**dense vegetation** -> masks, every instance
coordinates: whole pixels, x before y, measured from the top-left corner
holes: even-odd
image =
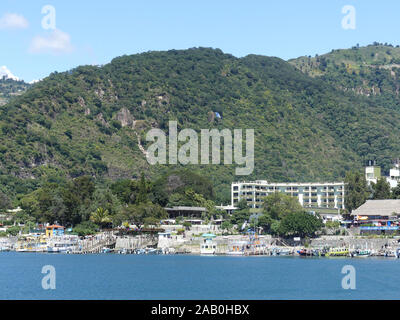
[[[246,201],[239,201],[238,208],[232,215],[222,226],[223,229],[231,229],[233,225],[237,225],[238,230],[246,231],[245,227],[247,222],[249,228],[259,227],[265,233],[277,236],[290,237],[295,236],[306,237],[310,237],[314,236],[316,232],[322,229],[323,223],[319,217],[306,212],[299,203],[297,199],[282,193],[274,193],[267,196],[264,201],[262,213],[251,215],[249,208],[246,205]]]
[[[26,221],[45,223],[60,223],[66,226],[72,226],[83,229],[91,229],[90,225],[103,228],[117,226],[124,224],[158,224],[160,220],[167,218],[166,210],[162,209],[166,206],[184,205],[191,206],[202,206],[208,209],[206,218],[218,214],[214,203],[211,199],[213,195],[213,189],[211,183],[202,177],[186,170],[182,170],[165,175],[155,181],[151,181],[142,176],[137,180],[124,179],[104,184],[96,184],[94,179],[89,176],[82,176],[63,183],[56,183],[48,182],[36,190],[22,197],[20,202]]]
[[[5,77],[1,77],[3,78],[0,78],[0,106],[6,103],[9,99],[13,97],[21,94],[27,90],[30,86],[29,84],[24,82],[25,81],[18,81],[11,79],[6,79]]]
[[[350,171],[346,173],[345,182],[345,201],[346,213],[351,213],[351,211],[359,207],[363,204],[369,199],[377,200],[388,199],[400,199],[400,183],[395,188],[391,189],[389,182],[388,183],[385,177],[379,178],[376,183],[371,182],[369,186],[366,180],[365,175],[361,172]]]
[[[95,182],[96,188],[105,188],[120,179],[139,181],[143,172],[147,180],[155,181],[180,168],[176,166],[149,166],[140,147],[146,148],[145,135],[150,128],[157,127],[167,131],[168,120],[177,120],[179,129],[188,128],[199,130],[204,128],[255,129],[255,170],[251,176],[239,177],[234,174],[235,165],[187,166],[189,170],[211,180],[214,192],[205,200],[214,200],[217,204],[230,202],[230,182],[240,179],[266,179],[274,181],[314,181],[343,179],[347,170],[361,168],[367,159],[375,159],[387,170],[391,160],[399,155],[400,111],[393,96],[381,94],[380,100],[348,90],[343,90],[343,84],[359,76],[341,72],[340,56],[337,57],[339,72],[328,60],[326,69],[316,76],[299,67],[299,62],[286,62],[278,58],[253,55],[238,59],[217,49],[195,48],[196,49],[154,52],[118,57],[105,66],[83,66],[64,73],[54,73],[5,105],[0,110],[0,190],[16,204],[38,190],[49,188],[52,193],[72,185],[77,177],[90,176]],[[167,198],[170,203],[186,203],[193,195],[187,189],[183,194],[180,190]],[[368,75],[386,87],[386,75],[379,81],[377,72]],[[376,52],[379,59],[384,46],[375,46],[367,49]],[[397,58],[397,48],[391,48],[391,57]],[[386,74],[386,68],[374,68],[379,72]],[[347,52],[364,52],[362,47]],[[397,78],[391,80],[393,85],[397,85]]]
[[[350,92],[360,97],[366,98],[376,109],[375,114],[370,115],[370,120],[376,119],[376,114],[381,112],[382,109],[389,109],[393,110],[393,115],[397,115],[400,109],[399,91],[400,87],[400,47],[385,43],[386,44],[374,43],[364,47],[357,45],[349,49],[332,50],[330,53],[314,57],[308,56],[298,58],[288,61],[293,65],[306,74],[325,83],[333,86],[337,89],[346,93]],[[384,143],[392,144],[392,140],[390,136],[377,136],[373,130],[369,131],[362,130],[358,125],[365,120],[361,115],[351,127],[356,130],[366,138],[360,140],[357,149],[359,155],[365,155],[370,158],[378,160],[378,164],[383,167],[385,173],[387,173],[393,159],[397,157],[397,151],[393,151],[392,157],[385,153],[384,148],[378,147]],[[389,116],[382,120],[382,128],[393,121]],[[365,152],[368,148],[377,150],[369,153]]]

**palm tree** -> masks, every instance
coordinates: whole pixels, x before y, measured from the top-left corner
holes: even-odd
[[[110,215],[109,214],[108,210],[101,207],[98,207],[96,211],[91,214],[90,219],[92,221],[102,227],[111,223],[112,221],[112,219]]]

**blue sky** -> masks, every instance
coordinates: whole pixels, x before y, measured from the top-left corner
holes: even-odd
[[[218,48],[239,57],[252,53],[279,57],[286,59],[307,55],[323,54],[333,49],[350,47],[356,44],[365,45],[376,41],[384,43],[400,44],[400,1],[394,0],[373,1],[365,0],[343,1],[335,0],[310,0],[306,1],[290,0],[269,1],[265,0],[228,1],[224,0],[181,1],[175,0],[148,0],[144,1],[128,0],[97,1],[89,0],[48,0],[44,1],[30,0],[0,0],[0,66],[6,66],[15,75],[27,81],[43,78],[53,71],[64,71],[83,64],[103,64],[120,55],[137,53],[152,50],[182,49],[201,46]],[[41,12],[44,5],[52,5],[56,11],[56,30],[46,30],[42,28],[42,19],[46,16]],[[341,8],[346,5],[352,5],[356,10],[356,29],[343,29],[341,22],[344,16]]]

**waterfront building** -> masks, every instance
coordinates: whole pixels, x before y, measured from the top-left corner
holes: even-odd
[[[215,235],[210,233],[206,233],[202,235],[203,239],[202,243],[200,245],[200,254],[207,255],[212,255],[216,254],[217,247],[217,243],[213,239],[217,236]]]
[[[169,219],[173,219],[179,217],[198,218],[202,218],[202,214],[206,213],[207,209],[203,207],[199,207],[179,206],[175,206],[171,208],[165,208],[168,214],[169,218]]]
[[[362,205],[356,209],[352,211],[351,215],[353,218],[353,224],[360,227],[361,233],[365,232],[386,231],[384,232],[398,230],[399,226],[400,208],[400,199],[387,199],[385,200],[368,200]]]
[[[326,211],[338,212],[339,209],[345,209],[344,201],[345,195],[344,182],[325,182],[321,183],[317,182],[301,183],[289,182],[291,183],[272,183],[265,180],[255,180],[257,181],[239,182],[233,182],[231,186],[231,205],[236,207],[240,200],[245,199],[248,205],[256,211],[260,211],[265,197],[274,192],[281,192],[297,198],[300,204],[305,208],[310,208],[310,211],[321,211],[318,209],[323,209]]]
[[[387,199],[383,200],[368,200],[362,205],[356,209],[352,211],[351,215],[353,216],[355,223],[360,225],[365,224],[386,225],[390,225],[394,222],[398,222],[397,221],[400,215],[400,199]]]
[[[59,225],[51,225],[46,227],[46,235],[47,237],[60,236],[64,235],[64,227]]]

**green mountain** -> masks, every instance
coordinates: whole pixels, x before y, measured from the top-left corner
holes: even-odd
[[[312,77],[320,79],[330,84],[343,91],[351,91],[357,95],[362,95],[370,98],[376,104],[383,105],[387,108],[399,109],[399,94],[400,84],[399,80],[400,74],[400,47],[384,44],[375,43],[364,47],[355,46],[350,49],[334,50],[327,54],[313,57],[302,57],[288,61],[308,75]]]
[[[55,182],[89,173],[100,181],[140,177],[142,172],[148,177],[157,177],[170,170],[177,169],[176,165],[152,166],[147,163],[143,150],[148,147],[144,137],[150,128],[160,128],[168,132],[168,120],[178,120],[179,129],[190,128],[197,130],[209,128],[255,129],[255,169],[251,176],[235,176],[235,165],[188,166],[214,182],[217,203],[230,200],[230,183],[235,180],[266,179],[273,181],[302,181],[341,180],[349,169],[361,168],[366,159],[375,159],[387,170],[392,159],[399,156],[400,110],[397,104],[397,70],[394,66],[400,54],[399,48],[380,46],[334,51],[327,55],[312,58],[304,57],[287,62],[278,58],[254,55],[238,58],[216,49],[200,48],[147,53],[118,57],[105,66],[84,66],[62,73],[54,73],[0,108],[0,180],[3,191],[15,195],[26,193],[47,181]],[[384,68],[389,61],[392,69]],[[367,90],[375,90],[373,94],[366,94]],[[216,117],[217,111],[223,118]]]
[[[11,97],[20,95],[25,92],[30,85],[29,84],[24,82],[25,81],[18,81],[4,77],[0,78],[0,105],[3,105],[8,102]]]

